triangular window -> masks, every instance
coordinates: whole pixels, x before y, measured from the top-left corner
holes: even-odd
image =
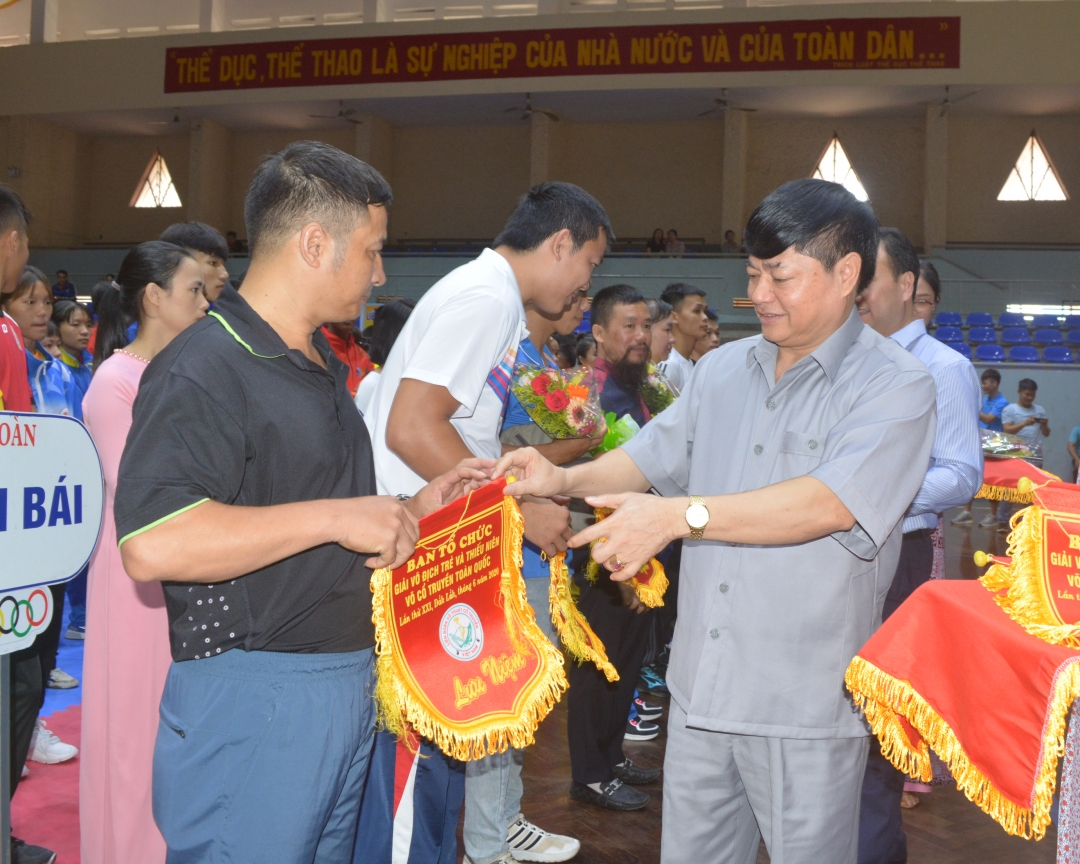
[[[868,200],[867,193],[850,162],[846,153],[840,143],[838,136],[834,134],[821,156],[813,173],[812,178],[825,180],[837,183],[845,187],[859,200],[864,202]]]
[[[1041,141],[1033,130],[996,200],[1003,201],[1064,201],[1069,197],[1053,164]]]
[[[172,180],[170,173],[164,159],[159,150],[155,151],[142,176],[130,201],[129,206],[139,208],[174,208],[183,206]]]

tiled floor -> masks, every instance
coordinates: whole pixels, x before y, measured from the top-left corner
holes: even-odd
[[[536,746],[529,751],[524,770],[525,794],[523,812],[544,829],[572,834],[582,841],[582,852],[575,861],[584,864],[655,864],[660,861],[661,783],[645,788],[653,797],[647,809],[633,813],[615,813],[572,802],[568,797],[569,769],[565,727],[566,717],[564,700],[538,730]],[[1055,835],[1052,827],[1040,843],[1007,836],[1001,828],[952,786],[936,788],[915,810],[904,812],[910,864],[1052,864],[1055,859]],[[971,558],[976,550],[1005,553],[1005,535],[976,526],[987,511],[987,504],[981,502],[976,505],[974,527],[948,526],[946,533],[947,578],[973,579],[980,575]],[[649,768],[663,765],[664,735],[655,741],[626,747],[628,755]],[[763,847],[758,860],[760,864],[770,861]]]

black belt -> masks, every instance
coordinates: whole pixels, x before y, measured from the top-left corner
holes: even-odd
[[[909,532],[904,532],[902,536],[903,540],[912,539],[919,539],[930,538],[936,529],[923,528]]]

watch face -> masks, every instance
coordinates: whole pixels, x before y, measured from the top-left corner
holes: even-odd
[[[709,512],[705,506],[701,504],[695,503],[688,507],[686,511],[685,516],[688,525],[693,529],[701,529],[705,527],[709,520]]]

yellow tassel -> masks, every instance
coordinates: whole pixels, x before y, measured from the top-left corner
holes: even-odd
[[[533,743],[535,730],[561,697],[568,685],[560,653],[540,631],[527,600],[527,591],[520,569],[524,520],[515,499],[506,496],[503,500],[504,541],[514,552],[500,578],[500,598],[506,617],[509,636],[516,649],[520,643],[523,653],[536,653],[542,674],[541,681],[518,709],[516,717],[478,720],[470,723],[449,725],[438,718],[422,696],[414,693],[406,682],[407,678],[397,667],[388,615],[392,613],[392,573],[385,568],[376,571],[371,579],[377,677],[375,697],[379,726],[408,742],[407,730],[410,725],[416,734],[431,741],[448,756],[463,761],[475,760],[510,748],[524,748]]]
[[[575,604],[571,595],[569,573],[565,563],[565,554],[561,553],[550,561],[550,583],[549,594],[550,612],[554,626],[568,652],[580,663],[588,661],[594,663],[610,682],[619,681],[619,675],[607,657],[605,648]]]
[[[641,582],[635,577],[631,578],[631,583],[638,597],[645,606],[652,608],[664,606],[664,594],[669,586],[669,582],[662,564],[654,558],[649,560],[653,570],[653,574],[648,583]]]
[[[970,760],[953,731],[942,717],[905,681],[894,678],[857,655],[848,667],[845,683],[882,745],[883,753],[899,771],[928,783],[932,778],[929,756],[930,748],[946,763],[958,786],[968,798],[1001,825],[1008,834],[1041,840],[1050,821],[1050,811],[1056,783],[1057,763],[1064,751],[1066,721],[1073,702],[1080,694],[1080,661],[1071,662],[1055,679],[1045,723],[1041,764],[1034,780],[1029,806],[1024,807],[1006,798]],[[923,739],[918,747],[913,747],[895,715],[902,715]]]
[[[1011,557],[1011,565],[1007,567],[999,564],[992,566],[980,580],[983,585],[995,594],[994,599],[1003,610],[1029,633],[1052,644],[1059,644],[1080,649],[1080,626],[1062,622],[1054,613],[1054,608],[1041,572],[1043,509],[1034,505],[1014,514],[1010,521],[1012,530],[1008,537],[1008,553]]]
[[[996,486],[983,484],[975,497],[977,498],[1000,501],[1006,501],[1015,503],[1028,504],[1032,503],[1034,497],[1032,489],[1024,492],[1012,487]]]

